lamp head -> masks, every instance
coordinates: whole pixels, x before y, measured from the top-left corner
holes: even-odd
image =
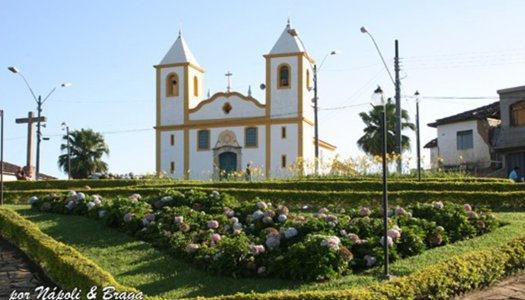
[[[415,94],[414,95],[416,98],[416,102],[419,103],[421,102],[421,98],[420,93],[416,90]]]
[[[362,26],[360,29],[361,33],[368,33],[368,32],[366,28],[367,27]]]
[[[340,50],[334,50],[330,52],[330,55],[334,55],[339,54],[343,51]]]
[[[62,82],[61,87],[69,87],[73,85],[70,83],[63,83]]]
[[[372,96],[372,102],[373,106],[384,106],[386,103],[383,95],[383,91],[379,85],[378,85]]]
[[[8,70],[12,72],[13,73],[18,74],[19,72],[19,71],[15,66],[11,66],[7,68],[9,69]]]

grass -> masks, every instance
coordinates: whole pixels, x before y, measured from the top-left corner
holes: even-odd
[[[75,248],[114,276],[120,283],[138,288],[149,295],[155,295],[170,299],[182,297],[210,296],[240,292],[265,292],[293,290],[329,290],[368,286],[378,282],[377,275],[380,269],[373,270],[361,275],[350,275],[328,282],[307,284],[293,281],[270,278],[261,279],[217,277],[192,267],[189,263],[176,259],[152,247],[148,244],[106,226],[99,222],[84,217],[43,213],[31,210],[28,205],[9,206],[31,221],[38,225],[40,229],[54,238]],[[499,212],[498,217],[510,224],[481,237],[430,250],[418,256],[398,261],[391,265],[391,273],[398,276],[407,275],[419,269],[444,260],[451,256],[501,245],[525,234],[525,212]]]

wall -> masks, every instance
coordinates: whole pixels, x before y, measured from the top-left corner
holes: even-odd
[[[161,119],[160,125],[177,125],[183,123],[184,105],[184,86],[185,82],[184,73],[184,67],[181,66],[177,67],[160,68],[160,91]],[[177,73],[179,80],[179,96],[175,97],[166,97],[166,77],[171,73]]]
[[[196,111],[190,112],[190,120],[226,119],[246,117],[265,117],[265,107],[254,99],[245,97],[237,93],[231,94],[222,93],[212,96],[210,100],[206,100],[198,106]],[[225,113],[223,110],[224,103],[229,103],[232,107],[229,113]],[[253,100],[246,100],[251,99]]]
[[[476,164],[476,167],[481,168],[485,168],[490,166],[490,150],[489,146],[484,140],[483,135],[487,135],[487,133],[477,131],[482,129],[488,130],[487,126],[480,125],[478,122],[483,122],[485,121],[471,120],[469,121],[459,122],[450,124],[440,125],[437,127],[438,133],[438,139],[439,155],[445,166],[453,166],[465,163],[470,164]],[[457,150],[457,131],[473,130],[473,149]]]
[[[178,130],[176,131],[167,131],[161,132],[161,171],[166,173],[167,176],[174,178],[183,179],[184,177],[184,142],[183,138],[184,136],[182,130]],[[170,173],[171,169],[171,164],[172,160],[175,164],[175,173],[173,174]],[[171,144],[171,135],[174,134],[175,142],[173,146]]]
[[[293,174],[289,169],[298,157],[298,124],[271,124],[271,171],[270,175],[272,178],[279,177],[291,177]],[[287,126],[287,137],[284,139],[281,138],[281,126]],[[287,155],[287,166],[284,168],[281,167],[281,159],[282,155]]]
[[[290,118],[298,116],[298,70],[298,56],[292,56],[288,57],[281,57],[271,58],[270,74],[271,86],[271,111],[270,113],[272,118]],[[278,89],[278,66],[283,63],[290,65],[290,87],[286,88]]]

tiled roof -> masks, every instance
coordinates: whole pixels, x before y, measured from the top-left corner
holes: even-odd
[[[489,118],[500,119],[500,110],[499,101],[491,104],[467,111],[451,116],[445,118],[439,119],[432,123],[429,123],[428,126],[432,127],[436,127],[440,125],[461,122],[471,120],[479,120]]]

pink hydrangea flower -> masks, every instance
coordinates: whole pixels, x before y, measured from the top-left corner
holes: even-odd
[[[184,217],[182,216],[175,216],[174,221],[176,223],[183,223],[184,219]]]
[[[238,218],[236,217],[231,217],[229,221],[230,221],[231,224],[235,224],[239,222]]]
[[[145,219],[149,222],[151,222],[155,220],[155,215],[152,213],[148,213],[145,215]]]
[[[391,239],[395,239],[400,238],[401,234],[400,231],[393,229],[391,229],[387,231],[387,236],[391,238]]]
[[[264,266],[262,266],[257,269],[257,274],[260,275],[264,274],[266,271],[266,267]]]
[[[241,229],[234,229],[233,232],[234,235],[240,235],[241,233]]]
[[[257,207],[260,209],[265,209],[269,206],[263,201],[259,201],[258,203],[257,201]]]
[[[318,213],[321,214],[326,214],[330,211],[328,209],[323,207],[324,208],[319,209]]]
[[[364,258],[364,259],[366,262],[366,266],[369,267],[374,266],[377,261],[377,259],[373,256],[369,255],[365,255]]]
[[[222,238],[220,234],[214,233],[216,234],[212,234],[211,236],[211,240],[214,242],[217,242],[221,240]]]
[[[369,208],[365,207],[363,207],[360,212],[360,215],[363,216],[370,216],[371,214],[371,210]]]
[[[339,238],[336,236],[329,236],[328,239],[321,241],[321,246],[324,246],[330,248],[334,250],[339,250],[340,242],[341,242]]]
[[[465,205],[464,203],[464,207],[465,211],[472,211],[472,208],[470,204],[466,203]]]
[[[235,211],[233,209],[229,208],[225,208],[224,211],[224,215],[225,215],[230,218],[234,216],[235,215]]]
[[[197,244],[188,244],[185,250],[186,250],[186,252],[191,254],[196,252],[199,248],[199,245]]]
[[[266,246],[271,249],[274,248],[278,247],[280,244],[280,235],[278,234],[269,234],[265,242]]]
[[[251,254],[255,256],[261,254],[265,252],[265,248],[264,245],[253,245],[253,244],[249,246],[249,251]]]
[[[395,213],[395,215],[402,216],[406,216],[407,214],[406,210],[403,208],[396,208]]]
[[[439,202],[434,202],[434,208],[438,209],[442,209],[444,206],[442,202],[438,201]]]
[[[123,218],[124,222],[128,222],[127,223],[132,221],[133,217],[133,214],[132,213],[129,213],[125,214]]]
[[[387,246],[389,247],[393,246],[393,239],[389,236],[387,236]],[[383,247],[384,245],[384,239],[385,241],[384,235],[382,238],[381,236],[380,243]]]
[[[215,220],[209,220],[207,224],[208,228],[213,229],[217,229],[219,226],[219,222]]]

